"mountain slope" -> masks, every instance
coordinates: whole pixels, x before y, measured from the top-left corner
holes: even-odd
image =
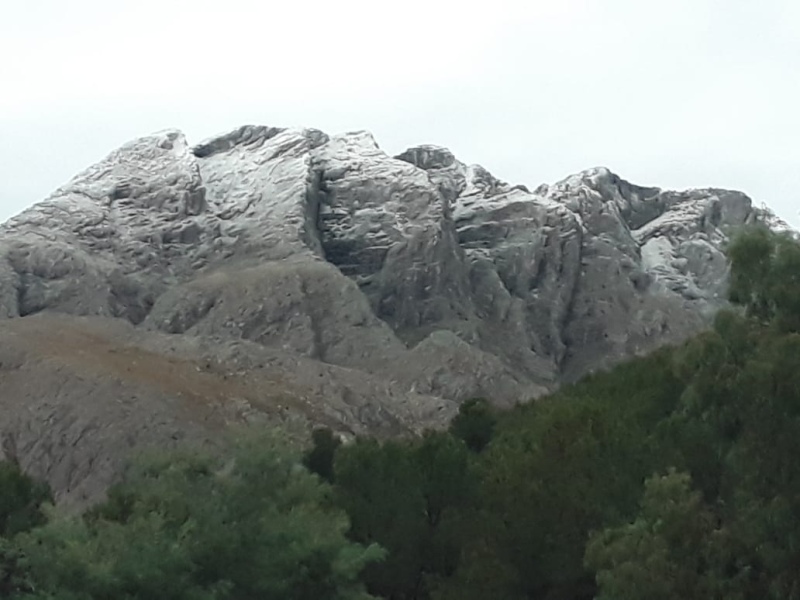
[[[246,419],[236,407],[237,398],[254,407],[249,413],[325,423],[345,432],[373,431],[390,435],[443,424],[465,398],[481,394],[504,406],[534,398],[564,381],[696,333],[723,302],[727,265],[721,250],[730,229],[752,222],[781,223],[741,193],[715,189],[674,192],[632,185],[604,168],[591,169],[535,191],[498,180],[481,167],[464,165],[443,147],[421,146],[390,158],[365,131],[331,136],[316,130],[246,126],[191,148],[181,132],[167,131],[132,141],[80,174],[42,202],[0,226],[0,317],[0,343],[6,356],[1,370],[4,407],[11,407],[3,424],[4,439],[14,440],[18,460],[46,475],[67,500],[85,483],[88,498],[101,491],[108,478],[86,471],[85,447],[116,464],[143,436],[135,435],[122,447],[117,439],[79,435],[68,451],[37,451],[39,433],[15,440],[26,427],[39,432],[44,413],[26,406],[67,407],[81,418],[129,393],[139,398],[126,412],[101,412],[94,418],[106,427],[167,412],[174,429],[195,429],[195,423],[176,408],[184,396],[199,397],[212,415],[197,422],[197,436],[213,439],[213,423]],[[66,460],[75,465],[64,480],[51,472],[53,463]],[[46,435],[62,435],[70,427],[58,419]],[[245,381],[246,393],[223,376],[233,372]],[[166,443],[170,424],[153,435]],[[206,365],[221,365],[221,375],[203,371]]]

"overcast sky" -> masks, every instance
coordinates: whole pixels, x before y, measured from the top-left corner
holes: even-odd
[[[49,195],[56,187],[127,140],[165,128],[182,128],[192,143],[247,123],[283,126],[312,126],[330,133],[367,128],[389,154],[423,142],[447,146],[464,162],[480,163],[507,181],[535,186],[593,166],[607,166],[631,182],[668,188],[716,186],[742,190],[800,228],[800,0],[492,0],[313,1],[289,0],[2,0],[0,11],[0,220]]]

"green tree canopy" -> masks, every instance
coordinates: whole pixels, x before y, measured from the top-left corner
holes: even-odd
[[[357,577],[364,566],[383,556],[378,546],[363,547],[345,539],[349,524],[345,515],[331,505],[329,488],[302,467],[299,455],[277,436],[248,436],[236,444],[232,452],[219,456],[190,452],[154,455],[136,462],[123,482],[111,490],[108,501],[82,519],[57,519],[25,536],[20,545],[28,558],[37,587],[36,593],[25,598],[161,600],[362,600],[369,599]]]
[[[24,473],[15,462],[5,461],[0,463],[0,598],[9,598],[32,589],[33,583],[26,556],[13,541],[13,537],[44,523],[46,519],[43,507],[52,501],[50,489],[46,484],[36,481]]]
[[[481,452],[490,442],[494,434],[497,418],[493,409],[486,399],[477,398],[465,401],[459,408],[459,412],[450,424],[450,432],[456,437],[464,441],[468,448],[474,452]]]
[[[334,460],[336,451],[342,443],[330,428],[317,428],[312,433],[312,447],[304,454],[303,464],[312,472],[318,475],[327,482],[332,483],[334,476]]]
[[[673,471],[664,476],[654,476],[647,480],[639,515],[632,523],[593,535],[588,544],[586,552],[586,565],[596,571],[600,593],[596,600],[638,600],[642,598],[657,600],[707,600],[731,596],[720,595],[713,570],[714,556],[713,544],[716,523],[713,513],[704,503],[701,494],[692,490],[690,476]]]
[[[748,229],[736,235],[728,247],[728,255],[731,262],[730,288],[729,295],[731,301],[744,306],[748,315],[763,322],[770,322],[782,331],[800,332],[800,243],[788,234],[777,234],[763,226]]]
[[[10,537],[20,532],[29,530],[45,521],[45,516],[42,510],[42,505],[52,501],[50,489],[46,484],[36,481],[22,472],[18,465],[12,462],[4,461],[0,463],[0,537]]]
[[[349,446],[342,447],[337,454],[335,465],[337,501],[351,517],[353,525],[351,533],[354,540],[367,544],[377,542],[390,552],[385,562],[368,566],[365,571],[365,580],[371,592],[389,598],[400,600],[426,599],[439,578],[450,576],[456,568],[460,554],[461,509],[471,505],[474,495],[474,481],[469,463],[469,453],[462,441],[444,433],[427,433],[422,439],[410,442],[390,441],[382,444],[372,439],[362,439]]]

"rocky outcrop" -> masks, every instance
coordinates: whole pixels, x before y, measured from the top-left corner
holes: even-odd
[[[444,424],[462,399],[481,394],[504,406],[532,399],[562,382],[666,343],[679,341],[706,325],[723,301],[727,266],[722,250],[731,230],[753,221],[785,226],[741,193],[714,189],[673,192],[630,184],[604,168],[591,169],[535,190],[501,181],[479,166],[462,164],[447,149],[424,145],[390,158],[365,131],[329,136],[317,130],[246,126],[192,148],[177,130],[158,133],[127,144],[0,228],[0,318],[1,375],[6,435],[28,466],[47,475],[65,498],[90,497],[106,482],[62,465],[96,464],[102,454],[114,464],[125,453],[112,427],[123,427],[137,438],[169,441],[175,429],[213,438],[211,423],[243,420],[242,398],[253,414],[274,418],[274,407],[304,423],[324,422],[346,433],[369,431],[390,435]],[[177,409],[185,395],[201,398],[202,413],[217,416],[193,420]],[[245,393],[231,383],[230,372],[251,382]],[[66,350],[72,344],[93,356],[82,361]],[[49,342],[45,331],[63,332],[63,342]],[[171,360],[185,361],[169,372],[159,370]],[[66,349],[54,359],[49,347]]]

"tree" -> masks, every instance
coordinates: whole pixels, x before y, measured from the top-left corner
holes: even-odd
[[[401,600],[416,600],[426,598],[438,578],[447,577],[455,570],[460,554],[460,509],[470,505],[473,495],[473,480],[465,444],[445,433],[428,433],[419,440],[379,442],[373,439],[359,439],[353,445],[342,447],[337,454],[335,468],[337,502],[352,518],[351,538],[363,544],[377,543],[388,550],[389,555],[385,562],[368,566],[363,574],[369,590],[384,597]]]
[[[0,537],[0,598],[12,598],[30,592],[34,589],[32,578],[26,557],[17,545],[11,540]]]
[[[232,452],[216,457],[194,451],[150,456],[135,463],[122,483],[110,491],[109,500],[82,519],[57,519],[23,537],[22,548],[27,554],[38,589],[36,598],[112,598],[166,600],[278,599],[295,600],[361,600],[369,598],[357,578],[363,567],[384,555],[377,546],[364,547],[346,540],[345,534],[349,526],[346,516],[331,505],[329,488],[301,467],[300,458],[283,439],[273,436],[248,436],[236,443]]]
[[[715,521],[714,515],[703,502],[701,494],[691,490],[691,481],[689,475],[672,471],[663,476],[655,476],[647,480],[639,516],[632,523],[603,531],[592,536],[586,548],[586,565],[595,571],[599,590],[598,600],[636,600],[649,597],[654,600],[702,600],[734,597],[721,594],[721,586],[713,569]]]
[[[8,598],[32,590],[32,581],[26,557],[14,541],[13,537],[44,523],[46,519],[43,506],[53,500],[49,487],[45,484],[34,480],[23,472],[15,462],[0,462],[0,598]]]
[[[450,433],[464,442],[471,451],[478,453],[482,452],[492,439],[497,421],[494,411],[488,401],[480,398],[466,400],[459,408],[459,412],[452,421],[449,429]]]
[[[324,480],[333,484],[334,476],[334,460],[336,451],[342,443],[329,428],[316,428],[312,434],[312,447],[304,454],[303,464],[312,472],[317,474]]]
[[[764,323],[769,322],[782,331],[791,332],[800,332],[800,242],[789,235],[774,233],[764,226],[745,230],[734,237],[728,249],[731,266],[729,297],[731,301],[745,307],[747,315]]]
[[[639,359],[608,373],[599,373],[553,395],[500,416],[494,439],[477,460],[480,479],[480,520],[489,524],[476,543],[481,551],[469,552],[468,556],[494,556],[514,573],[515,596],[531,598],[593,598],[595,577],[584,567],[584,545],[590,531],[635,515],[643,478],[661,465],[662,457],[670,454],[658,445],[654,433],[657,424],[675,408],[682,386],[671,373],[671,351],[666,350],[645,359]],[[467,559],[456,577],[474,578],[481,569]],[[499,583],[483,577],[486,596]]]
[[[45,484],[34,480],[21,471],[18,465],[12,462],[0,462],[0,537],[11,537],[20,532],[28,530],[46,521],[41,505],[52,501],[52,497],[49,487]]]

